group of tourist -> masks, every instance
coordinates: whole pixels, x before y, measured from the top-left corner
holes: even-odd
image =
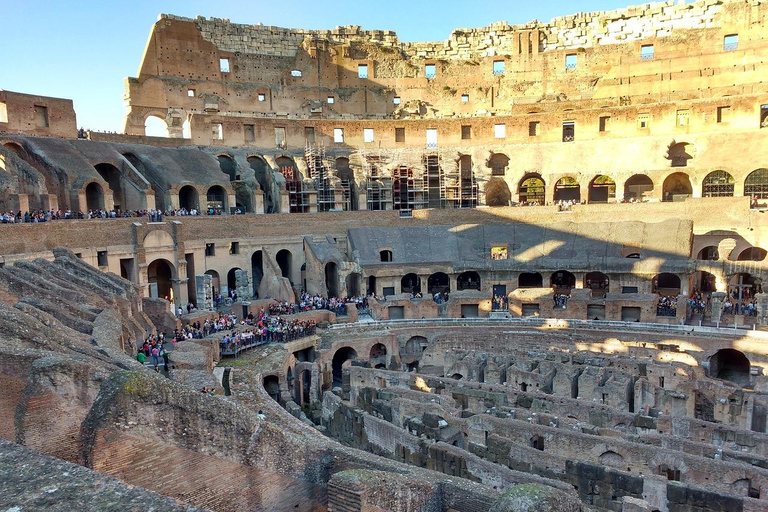
[[[49,222],[55,220],[80,219],[78,220],[99,219],[134,218],[148,218],[150,222],[162,222],[164,216],[196,216],[201,214],[196,209],[188,210],[184,208],[164,210],[158,209],[124,211],[119,209],[108,210],[102,209],[92,209],[85,212],[80,211],[74,212],[68,209],[64,211],[60,210],[35,210],[23,213],[11,211],[0,214],[0,220],[3,224],[16,223],[34,223]],[[220,215],[222,211],[216,210],[214,214],[209,211],[209,215]]]
[[[740,314],[746,316],[757,316],[757,307],[755,299],[744,299],[740,302],[737,300],[732,301],[728,297],[723,304],[723,313],[728,314]]]
[[[677,296],[663,296],[663,295],[659,297],[657,305],[657,316],[674,317],[677,315]]]
[[[709,297],[705,297],[699,290],[695,289],[687,301],[687,305],[690,311],[694,314],[699,314],[704,315]]]
[[[561,294],[555,293],[553,294],[554,306],[555,308],[566,309],[568,301],[570,299],[570,295],[566,294]]]
[[[449,299],[449,293],[447,292],[436,292],[434,295],[434,302],[437,304],[441,304],[448,301]]]
[[[136,358],[140,363],[144,364],[147,358],[151,357],[154,370],[159,373],[160,360],[162,359],[165,371],[168,372],[169,354],[164,345],[164,334],[160,333],[159,335],[151,335],[146,338],[142,346],[138,350]]]
[[[275,315],[294,314],[306,311],[317,310],[328,310],[333,312],[338,316],[346,316],[347,313],[346,308],[346,303],[355,303],[358,309],[367,309],[367,298],[363,297],[341,298],[328,298],[317,295],[312,295],[305,292],[300,295],[298,302],[292,303],[285,301],[276,301],[269,305],[269,315]]]
[[[578,201],[574,200],[560,200],[555,203],[558,208],[558,211],[570,211],[574,205],[578,204]]]
[[[492,306],[492,310],[497,311],[502,310],[500,311],[508,310],[508,297],[501,295],[494,295],[493,300]]]

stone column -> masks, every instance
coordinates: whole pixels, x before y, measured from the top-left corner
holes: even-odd
[[[755,295],[757,310],[757,320],[758,324],[763,326],[768,325],[768,294],[764,293],[759,293]]]
[[[252,297],[253,294],[252,289],[252,284],[250,280],[248,271],[242,270],[236,270],[235,274],[236,278],[236,292],[239,299],[244,299]]]
[[[726,293],[720,292],[713,292],[711,295],[711,321],[717,323],[721,322],[723,304],[727,296]]]
[[[196,276],[196,281],[198,304],[198,308],[204,310],[214,310],[214,300],[212,288],[212,276],[207,274],[206,274]]]
[[[171,280],[173,291],[174,298],[174,302],[178,305],[183,307],[189,302],[187,284],[189,279],[185,278],[180,279],[173,279]]]

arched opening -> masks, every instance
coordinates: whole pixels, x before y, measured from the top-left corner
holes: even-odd
[[[554,202],[565,201],[572,201],[577,203],[581,201],[580,186],[577,180],[570,176],[565,176],[556,182],[554,192]]]
[[[303,181],[304,177],[298,169],[293,159],[286,156],[282,156],[275,159],[279,170],[285,179],[286,187],[289,197],[289,211],[292,213],[307,213],[309,209],[308,195],[304,193],[304,185]]]
[[[415,295],[421,293],[421,286],[420,277],[414,273],[409,273],[404,276],[401,280],[401,293],[406,293]]]
[[[654,187],[653,181],[647,175],[634,175],[625,182],[624,191],[624,202],[644,202],[651,198]]]
[[[497,178],[491,178],[486,185],[485,190],[485,202],[487,206],[509,206],[511,199],[511,192],[506,182],[501,178],[495,177]]]
[[[139,209],[140,205],[136,204],[132,205],[127,205],[122,184],[122,177],[120,172],[114,165],[106,163],[96,164],[95,168],[104,181],[106,181],[112,193],[113,197],[114,210],[126,210]]]
[[[670,160],[671,167],[686,167],[689,160],[693,158],[693,146],[690,144],[685,142],[681,142],[669,146],[668,150],[667,159]]]
[[[702,183],[702,197],[734,197],[734,190],[735,180],[727,171],[718,170],[708,174],[704,179]]]
[[[199,208],[198,192],[193,186],[189,185],[184,185],[179,191],[179,207],[188,211],[194,210],[198,210]]]
[[[281,249],[276,255],[276,261],[278,265],[281,270],[281,275],[286,278],[291,279],[292,271],[292,253],[286,249]]]
[[[221,171],[228,176],[230,182],[240,179],[240,176],[237,175],[236,166],[234,161],[232,157],[226,154],[222,154],[217,156],[217,157]]]
[[[704,271],[699,271],[694,274],[694,289],[698,289],[701,293],[710,293],[716,291],[716,277],[712,274],[708,272]]]
[[[85,193],[86,197],[86,208],[89,210],[104,210],[104,194],[102,186],[95,182],[91,182],[86,187]]]
[[[518,280],[518,288],[543,288],[543,278],[541,274],[537,272],[533,273],[520,273]]]
[[[264,274],[263,265],[263,252],[260,250],[253,252],[251,259],[251,271],[253,287],[253,297],[259,297],[258,291]]]
[[[588,203],[607,203],[615,200],[615,193],[616,185],[614,180],[608,176],[604,175],[599,175],[593,179],[589,186],[588,199]]]
[[[518,190],[519,201],[521,205],[545,205],[545,182],[538,174],[524,176],[519,185]]]
[[[680,172],[676,172],[667,177],[664,182],[662,187],[663,197],[663,201],[674,201],[683,200],[692,195],[692,186],[689,178],[687,174]]]
[[[279,402],[280,395],[279,378],[274,375],[268,375],[263,378],[263,385],[265,390],[274,401]]]
[[[428,346],[428,342],[427,338],[420,336],[412,336],[406,343],[403,351],[401,354],[401,358],[406,359],[420,358],[422,356],[424,349]]]
[[[433,274],[428,277],[428,293],[433,295],[436,293],[440,293],[442,294],[450,292],[450,279],[448,275],[442,272],[438,272]]]
[[[554,289],[556,293],[562,293],[569,294],[571,289],[575,287],[576,280],[574,274],[565,270],[559,270],[552,273],[550,281],[550,286]]]
[[[607,466],[617,468],[622,468],[626,467],[623,456],[615,452],[611,451],[606,451],[599,456],[599,460],[602,466]]]
[[[227,285],[229,292],[231,298],[232,292],[236,290],[237,286],[236,272],[241,269],[236,267],[229,270],[227,274]]]
[[[374,276],[369,276],[367,282],[367,292],[365,292],[369,295],[375,295],[376,293],[376,277]]]
[[[491,176],[504,176],[508,168],[509,163],[510,159],[506,155],[502,153],[493,153],[488,162],[488,166],[491,170]]]
[[[386,363],[387,351],[386,346],[380,343],[376,343],[376,344],[372,346],[369,355],[369,364],[372,366],[382,363]]]
[[[227,194],[223,187],[215,185],[208,189],[206,196],[207,201],[206,210],[209,215],[220,215],[227,212]]]
[[[249,165],[254,172],[256,181],[257,181],[261,189],[263,196],[263,207],[265,213],[275,213],[276,211],[274,199],[272,195],[272,189],[271,185],[272,181],[271,172],[263,159],[257,156],[249,156],[247,159]]]
[[[354,173],[349,164],[349,159],[345,157],[340,157],[335,160],[335,165],[337,172],[337,177],[339,178],[343,193],[344,203],[344,209],[347,211],[356,211],[359,209],[358,202],[358,192],[357,185],[355,180]]]
[[[146,136],[159,137],[169,137],[169,133],[168,128],[166,121],[162,118],[154,115],[149,115],[145,121],[144,127]]]
[[[748,387],[750,384],[750,360],[741,352],[734,349],[721,349],[712,356],[709,361],[709,376],[714,378],[731,381],[743,387]]]
[[[242,182],[235,184],[235,194],[237,213],[251,213],[254,211],[252,202],[253,194],[249,186]]]
[[[737,261],[761,261],[765,260],[767,254],[766,250],[759,247],[751,247],[742,251],[737,257]]]
[[[593,295],[601,295],[609,293],[609,280],[608,276],[601,272],[590,272],[585,275],[584,282],[584,288],[591,290]]]
[[[660,273],[653,278],[652,283],[652,293],[657,293],[661,295],[667,295],[676,296],[680,294],[681,280],[678,275],[670,273]]]
[[[451,375],[450,378],[454,380],[461,380],[463,379],[463,375],[460,373],[455,373]]]
[[[173,266],[169,261],[162,259],[158,259],[151,262],[147,268],[147,276],[150,287],[150,297],[163,298],[172,302],[174,301],[174,296],[172,284],[172,280],[174,275],[174,270]]]
[[[304,405],[311,403],[311,372],[308,370],[303,370],[300,375],[301,395],[301,404]]]
[[[292,393],[294,386],[294,378],[293,371],[291,367],[288,367],[287,371],[286,372],[286,386],[289,392],[289,393],[294,394]]]
[[[361,275],[358,273],[351,273],[347,275],[345,282],[346,288],[346,297],[356,297],[360,295],[360,285]]]
[[[764,169],[758,169],[749,174],[745,180],[744,191],[745,196],[755,199],[768,199],[768,169],[762,168]]]
[[[457,290],[481,290],[481,281],[480,277],[478,273],[474,271],[468,271],[460,274],[457,278]]]
[[[393,260],[393,254],[391,250],[385,249],[386,250],[381,250],[379,253],[381,262],[392,262]]]
[[[212,296],[215,302],[221,290],[220,283],[220,277],[218,272],[214,270],[209,270],[204,273],[211,276],[211,288]]]
[[[341,387],[343,380],[343,369],[351,365],[352,361],[357,360],[357,353],[352,347],[342,347],[335,352],[332,361],[332,372],[333,382],[332,387]]]
[[[327,293],[327,297],[338,297],[338,268],[336,262],[328,262],[325,266],[325,281]]]
[[[717,246],[708,246],[701,249],[698,254],[696,259],[702,261],[714,261],[719,260],[719,251]]]

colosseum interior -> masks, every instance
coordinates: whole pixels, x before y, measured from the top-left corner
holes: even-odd
[[[394,32],[347,26],[319,32],[161,14],[153,25],[137,76],[125,78],[126,115],[122,134],[78,130],[73,101],[0,90],[0,386],[0,510],[157,510],[386,512],[768,512],[768,294],[761,288],[768,275],[768,0],[667,1],[604,12],[580,13],[528,24],[455,29],[446,41],[403,43]],[[166,362],[138,357],[147,339],[165,333]],[[207,326],[235,317],[238,325],[217,331]],[[146,135],[150,124],[161,123],[167,137]]]

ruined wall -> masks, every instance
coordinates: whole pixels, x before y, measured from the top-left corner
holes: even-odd
[[[0,90],[0,133],[4,132],[8,133],[67,138],[73,138],[77,136],[77,122],[72,100],[32,95]]]

